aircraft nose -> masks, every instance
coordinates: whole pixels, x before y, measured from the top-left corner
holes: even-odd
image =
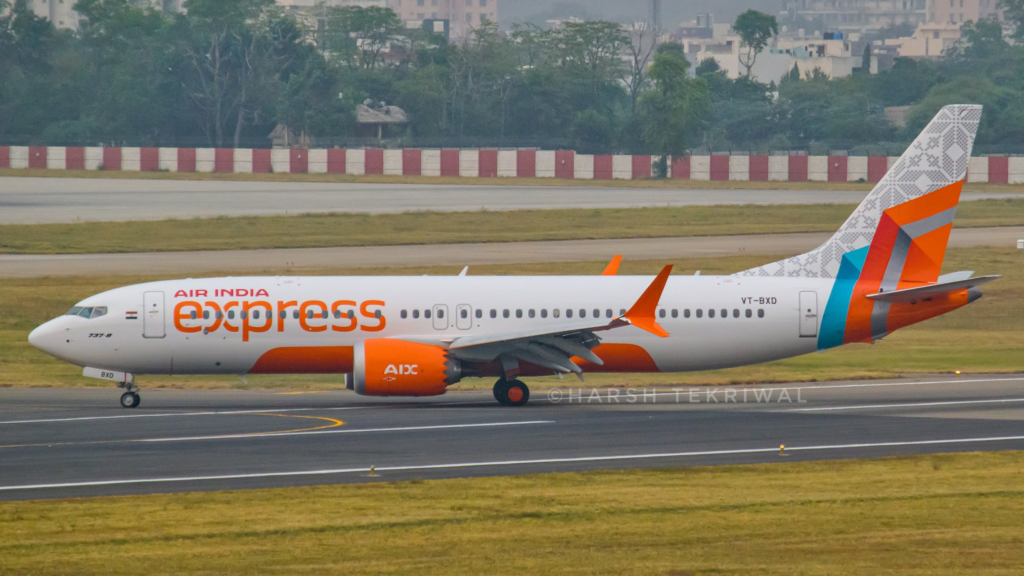
[[[57,338],[57,328],[52,320],[33,330],[29,335],[28,340],[31,345],[40,350],[49,354],[54,355],[55,346]]]

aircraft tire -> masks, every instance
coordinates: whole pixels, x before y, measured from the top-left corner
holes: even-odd
[[[139,405],[141,400],[140,396],[136,393],[132,392],[126,392],[121,396],[120,401],[122,407],[127,408],[135,408]]]
[[[510,406],[517,407],[525,405],[529,400],[529,388],[522,382],[518,380],[513,380],[506,383],[504,396],[505,400],[504,404]]]

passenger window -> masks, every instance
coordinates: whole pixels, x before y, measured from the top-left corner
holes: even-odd
[[[678,309],[672,309],[671,313],[671,317],[675,319],[676,318],[678,318]]]
[[[613,314],[611,309],[607,309],[606,312],[606,318],[612,318]]]
[[[624,309],[620,309],[619,316],[625,316],[626,312],[626,310]]]
[[[427,319],[431,318],[431,310],[427,309],[428,310],[424,310],[424,318],[428,318]]]
[[[443,319],[444,317],[444,310],[442,309],[438,309],[436,313],[437,313],[437,317],[440,319]]]
[[[227,314],[228,319],[232,319],[232,321],[235,317],[235,312],[234,310],[230,310]]]
[[[248,312],[244,310],[243,309],[240,313],[240,318],[244,320],[247,319],[248,319]]]
[[[695,314],[697,319],[698,318],[702,318],[703,314],[703,310],[701,309],[696,309]]]
[[[659,317],[661,318],[665,318],[667,313],[665,309],[660,309],[659,312]]]
[[[374,318],[376,319],[380,319],[382,315],[382,311],[380,310],[376,310],[374,314]]]
[[[764,318],[765,313],[764,310],[764,309],[759,309],[758,312],[758,318]]]
[[[684,318],[690,318],[691,314],[690,309],[684,309],[684,314],[683,312]]]
[[[600,310],[598,309],[594,309],[593,312],[593,316],[595,319],[600,318]]]
[[[354,319],[355,315],[354,311],[353,310],[349,310],[347,313],[347,318],[350,319]]]
[[[733,317],[735,318],[739,318],[740,316],[740,312],[738,309],[734,309],[733,312]]]
[[[560,317],[560,313],[559,309],[554,309],[552,312],[552,314],[554,318],[558,318]]]
[[[335,319],[340,319],[341,317],[341,311],[336,309],[335,311],[334,309],[333,315]],[[403,316],[404,318],[404,313]]]
[[[293,319],[299,319],[300,314],[299,311],[299,310],[294,310],[293,313]]]
[[[222,311],[218,310],[217,312],[216,310],[215,317],[218,321],[219,320],[223,319],[223,315],[224,316]]]
[[[746,309],[745,312],[745,317],[747,318],[751,318],[752,316],[752,310],[750,309]]]
[[[313,319],[314,315],[313,311],[311,309],[307,309],[307,319]]]
[[[281,310],[279,313],[279,318],[282,319],[282,320],[287,318],[287,313],[285,310]]]
[[[402,319],[406,319],[408,315],[407,311],[406,310],[402,310],[401,309],[400,316]]]
[[[506,319],[510,317],[510,313],[509,309],[504,309],[503,312],[503,318],[507,318]]]
[[[208,320],[210,316],[209,310],[204,310],[203,313],[203,318],[204,320]]]
[[[477,319],[479,319],[483,317],[482,310],[478,309],[475,311],[475,315]]]
[[[517,309],[516,312],[516,318],[521,318],[523,317],[523,313],[522,309]]]
[[[95,307],[91,315],[91,318],[97,318],[106,315],[108,310],[107,307]]]
[[[542,319],[543,318],[547,318],[547,310],[545,309],[541,309],[540,314]]]
[[[585,309],[580,309],[579,312],[579,317],[582,318],[586,318],[587,314]]]
[[[566,317],[569,318],[573,318],[573,310],[571,309],[567,309],[566,312]]]
[[[709,309],[708,313],[708,317],[710,318],[714,318],[716,313],[717,312],[713,309]]]
[[[414,319],[418,319],[420,317],[420,313],[419,310],[413,310],[412,312],[412,316]]]
[[[728,310],[726,309],[722,309],[721,312],[721,317],[724,319],[728,318]]]
[[[489,314],[490,318],[495,319],[497,316],[497,310],[495,309],[491,309]]]
[[[534,318],[536,314],[534,309],[530,309],[529,308],[528,313],[529,318]]]
[[[253,318],[255,319],[259,319],[260,317],[260,311],[258,310],[254,310],[253,313]]]

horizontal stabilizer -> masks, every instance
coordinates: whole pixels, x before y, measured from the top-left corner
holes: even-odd
[[[1001,277],[997,275],[993,275],[928,285],[889,292],[884,292],[867,295],[867,298],[878,301],[905,303],[915,302],[922,299],[952,292],[976,287]]]

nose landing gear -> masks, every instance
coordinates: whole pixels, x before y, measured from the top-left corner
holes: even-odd
[[[493,393],[496,400],[501,404],[505,406],[523,406],[528,402],[530,393],[528,387],[522,382],[516,379],[510,380],[501,379],[496,382],[493,389]]]
[[[138,393],[139,388],[132,383],[122,383],[118,386],[127,390],[120,398],[120,403],[123,408],[136,408],[140,404],[141,399]]]

